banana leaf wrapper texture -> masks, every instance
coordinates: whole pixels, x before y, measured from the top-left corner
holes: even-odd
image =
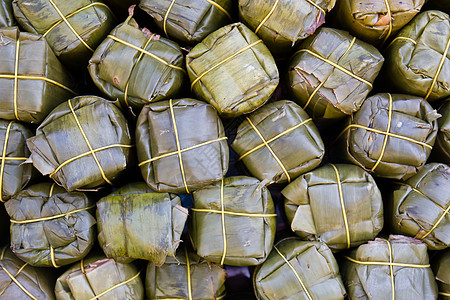
[[[254,111],[265,103],[275,91],[279,81],[279,75],[277,67],[270,51],[259,38],[251,30],[241,23],[234,23],[221,28],[207,36],[202,42],[196,45],[186,57],[187,69],[191,84],[191,89],[197,97],[212,104],[218,111],[221,116],[228,117],[234,117]]]
[[[284,239],[277,243],[267,259],[263,264],[257,267],[253,275],[253,282],[255,293],[258,299],[272,300],[285,299],[291,299],[308,300],[319,299],[323,300],[332,299],[344,299],[346,292],[339,272],[339,268],[337,262],[328,246],[322,242],[312,242],[302,241],[297,238],[290,238]]]
[[[133,264],[124,264],[116,262],[112,259],[105,258],[101,256],[91,255],[89,257],[74,264],[57,279],[55,290],[56,300],[83,300],[87,299],[130,300],[144,300],[144,288],[140,275],[141,271]]]
[[[304,39],[314,33],[325,21],[325,14],[331,10],[335,4],[336,0],[288,0],[284,1],[274,0],[239,0],[239,10],[240,18],[260,37],[275,56],[279,56],[288,53],[299,41]]]
[[[430,102],[450,96],[450,16],[444,12],[431,10],[423,12],[418,15],[407,25],[401,30],[389,46],[386,52],[386,61],[384,73],[386,80],[399,92],[411,94],[423,97]]]
[[[22,191],[6,203],[5,207],[11,219],[11,249],[19,258],[33,266],[42,267],[58,267],[76,262],[87,255],[95,242],[95,227],[96,221],[93,215],[94,203],[82,192],[66,192],[63,188],[51,183],[41,183],[32,186]]]
[[[374,81],[381,69],[384,59],[380,52],[373,46],[355,38],[345,31],[330,28],[322,27],[300,44],[300,48],[291,59],[288,72],[289,86],[296,102],[314,118],[338,119],[357,111],[361,106],[366,97],[372,89]]]
[[[136,21],[129,16],[125,22],[116,27],[98,47],[89,62],[88,70],[96,86],[112,100],[119,99],[121,105],[127,108],[130,106],[138,111],[146,104],[157,101],[167,99],[175,95],[183,85],[185,74],[184,65],[184,58],[180,48],[176,43],[152,33],[147,29],[140,30]]]
[[[380,191],[371,175],[358,166],[347,164],[337,164],[324,166],[302,175],[282,190],[285,200],[285,212],[293,231],[302,238],[311,241],[323,241],[333,250],[339,250],[351,248],[374,239],[383,227],[383,204]]]
[[[133,183],[125,186],[100,200],[97,204],[98,240],[107,257],[114,258],[120,262],[128,262],[134,259],[144,259],[154,262],[158,267],[163,264],[167,256],[175,257],[175,252],[181,241],[181,237],[189,211],[182,207],[180,198],[173,194],[153,192],[145,183]]]
[[[439,290],[439,295],[438,299],[443,300],[449,300],[450,298],[450,248],[440,252],[432,261],[431,266],[432,264],[432,269],[435,275]]]
[[[450,166],[438,163],[432,163],[426,165],[415,175],[403,183],[397,183],[394,187],[390,194],[390,205],[389,214],[391,226],[391,230],[396,233],[414,237],[423,241],[427,244],[430,250],[441,250],[450,246]]]
[[[229,151],[224,129],[221,121],[212,105],[193,99],[185,98],[176,100],[162,101],[145,106],[137,119],[136,133],[137,149],[139,164],[143,178],[152,189],[159,192],[187,193],[222,179],[228,169],[228,161]]]
[[[448,164],[450,164],[450,98],[441,107],[438,112],[442,117],[438,119],[438,126],[439,130],[436,139],[435,145],[433,149],[436,153],[438,157],[438,161]]]
[[[54,300],[55,298],[53,290],[54,286],[54,279],[49,269],[33,267],[16,257],[8,247],[2,247],[0,255],[0,297],[3,299],[30,300]]]
[[[111,102],[97,96],[80,96],[66,101],[53,110],[37,129],[36,136],[28,139],[27,144],[31,152],[29,160],[43,175],[48,175],[68,191],[82,188],[89,189],[97,187],[106,183],[111,184],[113,180],[125,170],[131,159],[131,137],[126,119],[118,107]]]
[[[12,0],[0,0],[0,27],[10,27],[14,25],[15,25],[15,20],[12,7]]]
[[[360,110],[348,119],[348,125],[341,133],[342,142],[340,146],[345,151],[344,155],[351,162],[360,166],[375,176],[389,178],[405,180],[417,173],[425,164],[430,154],[436,138],[438,128],[436,120],[441,116],[421,97],[397,94],[377,94],[366,99]]]
[[[395,236],[391,235],[388,239],[377,238],[376,240],[360,246],[351,252],[348,256],[342,257],[340,268],[343,280],[346,287],[349,299],[394,299],[399,300],[422,299],[437,299],[438,293],[437,285],[429,263],[429,259],[426,244],[418,240],[402,236]]]
[[[223,268],[215,264],[206,261],[184,247],[180,247],[175,257],[168,257],[163,265],[159,267],[150,262],[147,267],[145,284],[146,286],[147,299],[176,299],[209,300],[222,299],[226,296],[225,283],[226,273]]]
[[[164,33],[169,38],[174,38],[184,43],[191,44],[195,44],[199,42],[212,32],[232,21],[233,0],[141,0],[139,6],[143,10],[151,16],[157,25]]]
[[[0,28],[0,55],[2,59],[0,66],[0,118],[8,120],[17,120],[29,123],[40,123],[52,109],[69,97],[75,96],[73,89],[73,82],[70,75],[56,57],[52,50],[49,46],[45,39],[38,35],[19,31],[18,27],[10,27],[8,28]]]
[[[97,46],[101,43],[108,33],[114,28],[116,20],[108,6],[102,2],[91,0],[13,0],[13,9],[17,21],[26,31],[42,35],[46,39],[56,55],[63,63],[73,68],[85,67]]]
[[[278,101],[266,105],[251,114],[238,126],[236,138],[231,145],[251,174],[260,180],[267,180],[271,183],[280,183],[289,182],[300,175],[313,169],[321,163],[325,151],[323,142],[315,125],[305,111],[292,101]]]
[[[192,209],[189,232],[192,243],[197,254],[207,260],[221,265],[248,266],[258,265],[266,259],[272,248],[275,236],[276,222],[276,216],[274,204],[270,194],[264,183],[255,178],[243,176],[228,177],[193,193],[194,205]]]

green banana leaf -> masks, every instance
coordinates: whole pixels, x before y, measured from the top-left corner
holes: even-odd
[[[140,30],[137,23],[130,15],[125,22],[116,27],[104,41],[99,45],[89,63],[88,70],[95,85],[108,97],[113,100],[118,99],[124,107],[131,107],[139,111],[145,104],[170,98],[178,93],[183,84],[185,75],[184,66],[184,58],[180,48],[176,43],[169,40],[153,34],[147,29]],[[147,54],[122,43],[118,40],[123,41],[148,52]]]
[[[260,180],[267,180],[271,183],[280,183],[289,182],[300,175],[313,169],[321,163],[325,151],[323,142],[316,127],[304,110],[292,101],[279,101],[266,105],[249,115],[247,120],[242,122],[237,129],[237,135],[231,146],[236,153],[241,157],[243,162],[251,174]],[[266,147],[258,132],[259,132],[267,143],[273,139],[269,144],[270,148]],[[256,127],[258,131],[253,129],[252,125]]]
[[[391,235],[388,240],[389,246],[386,239],[377,238],[376,240],[360,246],[351,252],[348,257],[362,263],[355,263],[346,258],[342,258],[340,266],[342,277],[350,300],[375,299],[393,299],[400,300],[423,299],[437,299],[438,291],[437,285],[432,271],[429,265],[429,259],[426,244],[418,240],[402,236]],[[416,265],[419,267],[392,266],[392,270],[389,265],[391,257],[393,264],[405,264]],[[377,262],[388,265],[370,265],[365,263]],[[392,256],[390,256],[390,248],[392,251]]]
[[[83,192],[67,192],[56,184],[46,183],[41,183],[32,186],[22,191],[6,203],[5,207],[11,219],[11,249],[19,258],[33,266],[42,267],[56,267],[70,264],[79,260],[87,255],[95,242],[95,227],[96,221],[89,209],[94,208],[93,203]]]
[[[54,300],[55,298],[53,291],[54,283],[53,274],[49,270],[49,269],[33,267],[25,263],[15,256],[8,247],[4,247],[1,249],[0,260],[0,297],[3,299],[30,300],[28,299],[39,300]],[[13,277],[17,282],[13,281]]]
[[[228,169],[228,160],[229,152],[224,130],[222,123],[217,114],[216,110],[210,104],[188,98],[157,102],[145,106],[138,118],[136,128],[137,154],[142,175],[147,184],[154,190],[160,192],[187,193],[222,179]],[[177,150],[181,151],[179,156]]]
[[[137,300],[144,299],[144,289],[142,281],[139,275],[140,273],[134,264],[124,264],[116,262],[112,259],[105,258],[101,256],[90,255],[89,257],[73,265],[63,274],[57,280],[55,290],[56,300],[74,300],[97,299],[122,300]]]
[[[168,38],[174,38],[182,42],[190,44],[195,44],[199,42],[212,32],[232,21],[231,15],[233,8],[233,0],[179,0],[175,1],[169,0],[141,0],[139,6],[143,10],[151,16],[157,25]]]
[[[415,176],[410,178],[404,183],[397,183],[390,193],[389,210],[388,209],[392,232],[414,237],[421,240],[427,244],[430,250],[441,250],[450,246],[450,215],[448,210],[450,206],[450,168],[448,165],[436,163],[426,164]]]
[[[261,265],[257,267],[253,275],[253,283],[256,296],[260,300],[296,299],[303,300],[313,299],[328,300],[343,299],[346,294],[339,271],[338,265],[332,253],[326,244],[322,242],[307,242],[292,237],[286,238],[277,243],[266,261]]]
[[[186,57],[188,74],[191,82],[191,89],[198,98],[212,104],[218,111],[221,116],[228,117],[234,117],[254,111],[265,103],[271,96],[279,83],[279,75],[277,67],[271,53],[253,32],[241,23],[234,23],[221,28],[209,35],[200,43],[196,45]]]
[[[450,99],[443,104],[438,112],[443,116],[438,119],[438,125],[439,129],[436,140],[435,146],[433,150],[437,153],[438,157],[438,161],[445,163],[450,164]]]
[[[0,145],[2,145],[2,155],[5,149],[5,159],[1,161],[0,177],[1,195],[1,200],[2,202],[6,201],[23,189],[28,183],[32,177],[33,173],[32,166],[29,164],[22,164],[29,157],[30,153],[26,144],[26,140],[33,135],[30,129],[29,129],[22,124],[17,122],[11,121],[0,120]],[[6,143],[6,149],[4,148]]]
[[[361,106],[366,97],[372,89],[372,84],[379,73],[384,61],[383,57],[376,47],[354,38],[345,31],[330,28],[322,27],[300,44],[300,48],[291,59],[288,73],[290,89],[295,99],[313,118],[338,119],[357,111]]]
[[[144,259],[154,262],[158,267],[163,264],[167,256],[175,257],[175,252],[181,241],[180,239],[188,214],[188,210],[182,207],[180,198],[176,195],[165,193],[157,193],[149,189],[145,183],[131,183],[104,197],[97,204],[98,240],[107,257],[114,258],[120,262],[128,262],[134,259]]]
[[[147,299],[180,299],[203,300],[210,300],[223,299],[226,293],[225,286],[225,281],[226,273],[224,269],[217,265],[206,261],[184,247],[180,247],[175,257],[168,257],[163,265],[159,267],[150,262],[147,267],[145,284],[146,286]]]
[[[68,191],[83,188],[94,188],[112,181],[124,171],[131,161],[131,137],[126,119],[120,110],[111,102],[97,96],[80,96],[66,101],[53,110],[37,129],[36,136],[28,139],[27,144],[31,152],[29,160],[43,175],[48,175]]]
[[[194,204],[189,225],[189,233],[194,249],[199,256],[211,262],[237,266],[251,266],[260,264],[266,259],[272,248],[275,236],[276,222],[275,208],[270,194],[264,183],[255,178],[242,176],[226,178],[193,193]],[[222,193],[223,197],[221,202]]]
[[[13,0],[13,9],[17,21],[26,31],[43,35],[58,58],[65,64],[75,69],[84,68],[95,49],[112,29],[116,24],[116,20],[111,11],[103,2],[92,0]]]
[[[244,21],[258,36],[262,38],[267,46],[275,56],[279,56],[288,53],[298,42],[312,34],[325,22],[325,13],[330,11],[334,7],[336,0],[289,0],[285,1],[269,0],[239,0],[239,9],[240,19]]]
[[[15,21],[13,12],[12,7],[12,0],[0,0],[0,28],[3,27],[9,27],[15,25]]]
[[[75,95],[73,91],[73,80],[56,57],[46,41],[40,36],[35,34],[20,32],[17,27],[11,27],[7,28],[0,28],[0,55],[2,59],[0,66],[0,85],[2,88],[0,92],[0,118],[8,120],[18,120],[30,123],[40,123],[47,115],[54,108],[63,101],[68,98]],[[16,69],[18,77],[16,84],[14,79]],[[16,101],[13,100],[16,94]],[[18,54],[18,60],[15,59]]]
[[[438,285],[439,291],[439,298],[437,299],[444,300],[449,300],[450,298],[450,248],[440,252],[432,261],[432,269],[436,277],[435,277]]]
[[[423,12],[415,17],[412,21],[401,30],[389,46],[386,52],[386,67],[384,71],[384,76],[389,83],[399,92],[420,96],[431,102],[440,99],[450,96],[450,64],[447,62],[450,57],[450,52],[447,47],[450,40],[450,16],[443,12],[430,10]],[[448,57],[445,64],[444,56]]]

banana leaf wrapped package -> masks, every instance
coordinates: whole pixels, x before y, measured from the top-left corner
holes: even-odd
[[[11,249],[19,258],[33,266],[44,267],[58,267],[76,262],[87,255],[95,242],[95,228],[96,220],[89,210],[95,207],[94,203],[82,192],[67,192],[62,188],[53,183],[42,183],[31,186],[22,191],[4,205],[11,219]]]
[[[441,116],[421,97],[397,94],[382,94],[373,95],[366,99],[360,110],[349,119],[349,124],[342,132],[340,136],[342,140],[341,149],[345,149],[345,155],[349,161],[358,165],[375,176],[389,178],[405,180],[417,173],[425,164],[430,154],[436,138],[438,128],[436,120]]]
[[[179,46],[175,43],[152,33],[146,28],[140,30],[137,23],[130,15],[125,22],[116,27],[99,46],[90,60],[88,69],[93,81],[100,90],[111,99],[118,99],[124,107],[132,107],[139,110],[146,104],[157,101],[170,98],[176,94],[182,86],[185,75],[183,55]]]
[[[300,175],[313,169],[319,165],[323,158],[325,149],[319,133],[316,127],[305,111],[292,101],[278,101],[264,106],[251,114],[246,119],[238,128],[236,137],[231,146],[238,155],[252,175],[261,180],[277,183],[289,182]]]
[[[285,207],[286,215],[291,225],[291,229],[302,238],[313,241],[323,241],[333,250],[339,250],[351,248],[374,239],[383,227],[383,204],[381,194],[372,176],[358,166],[347,164],[329,164],[302,175],[281,191],[285,198]]]
[[[30,123],[40,123],[53,108],[68,98],[75,95],[71,77],[58,60],[49,46],[45,39],[38,35],[19,31],[18,27],[12,27],[8,28],[0,28],[0,55],[2,59],[0,66],[0,119],[15,120]]]
[[[226,26],[210,34],[200,43],[196,45],[186,57],[187,69],[191,84],[191,89],[197,97],[212,104],[218,111],[221,116],[228,117],[234,117],[254,111],[265,103],[275,91],[279,81],[279,75],[277,67],[271,53],[258,37],[242,23],[235,23]]]
[[[104,197],[97,204],[98,240],[106,256],[125,263],[137,259],[144,259],[154,262],[158,267],[163,264],[167,256],[174,257],[176,249],[181,241],[180,237],[184,228],[188,213],[187,209],[182,207],[180,198],[173,194],[153,192],[145,183],[131,183]]]
[[[435,146],[433,149],[437,154],[440,162],[450,164],[450,99],[444,103],[439,110],[439,114],[443,116],[438,119],[438,126],[439,130],[437,136]]]
[[[348,295],[350,300],[363,299],[393,299],[400,300],[423,299],[437,299],[438,293],[437,285],[432,271],[430,267],[426,244],[418,240],[402,236],[391,235],[389,239],[379,238],[366,244],[361,245],[347,256],[343,257],[340,266],[342,277],[347,289]]]
[[[17,258],[8,247],[2,247],[0,255],[0,297],[3,299],[30,300],[54,300],[55,298],[53,291],[54,283],[51,272],[48,269],[33,267]]]
[[[391,193],[389,215],[393,232],[414,237],[425,242],[431,250],[440,250],[450,246],[450,168],[448,165],[437,163],[426,164],[415,176],[409,178],[405,183],[398,183],[393,189]]]
[[[13,9],[17,21],[26,31],[42,35],[46,39],[56,55],[63,63],[74,68],[84,67],[91,56],[95,49],[112,29],[115,25],[116,20],[108,6],[101,2],[93,0],[13,0]]]
[[[321,299],[319,300],[344,299],[346,292],[339,271],[338,265],[332,253],[326,244],[322,242],[311,242],[301,241],[297,238],[286,238],[277,243],[267,259],[263,264],[257,267],[253,276],[253,281],[255,293],[259,300],[297,299],[304,300]]]
[[[0,28],[3,27],[10,27],[14,25],[15,25],[15,20],[12,7],[12,0],[0,0]]]
[[[48,175],[68,191],[84,188],[94,188],[106,183],[110,184],[121,172],[125,170],[130,160],[131,137],[125,117],[120,110],[111,102],[97,96],[80,96],[68,100],[57,107],[52,112],[41,124],[37,129],[36,136],[28,139],[27,143],[31,153],[29,160],[43,175]]]
[[[137,121],[136,131],[137,149],[140,169],[145,181],[154,190],[160,192],[187,193],[222,179],[228,169],[228,161],[229,151],[223,126],[213,106],[194,99],[185,98],[176,100],[162,101],[145,106],[141,112]]]
[[[238,266],[251,266],[260,264],[266,259],[272,248],[275,236],[276,218],[274,203],[268,190],[263,183],[254,178],[242,176],[226,178],[193,193],[194,205],[192,209],[189,233],[194,248],[197,254],[210,262]]]
[[[233,0],[145,0],[141,0],[139,6],[143,10],[149,14],[168,38],[174,38],[188,44],[195,44],[199,42],[209,34],[219,28],[226,25],[232,21],[231,13],[233,6]]]
[[[430,11],[423,12],[415,17],[411,22],[402,29],[391,43],[386,52],[386,59],[385,78],[399,92],[411,94],[423,97],[430,102],[450,96],[450,16],[442,11]]]
[[[290,89],[297,102],[314,118],[335,119],[342,118],[358,110],[373,86],[373,82],[379,73],[384,61],[383,56],[375,47],[353,37],[345,31],[322,27],[300,44],[300,48],[291,59],[288,73]]]
[[[55,290],[56,300],[74,300],[97,299],[124,300],[144,300],[144,289],[140,274],[136,266],[132,264],[124,264],[116,262],[112,259],[105,258],[101,256],[90,255],[89,257],[73,265],[57,279]]]
[[[152,263],[148,263],[146,275],[146,291],[148,299],[189,299],[193,300],[214,299],[223,299],[226,293],[225,286],[225,281],[226,273],[224,269],[217,265],[206,261],[184,247],[180,247],[175,257],[168,257],[163,265],[159,267]]]
[[[439,253],[432,261],[432,269],[435,275],[439,290],[439,298],[437,299],[444,300],[449,300],[450,298],[450,249],[446,249],[446,250]]]

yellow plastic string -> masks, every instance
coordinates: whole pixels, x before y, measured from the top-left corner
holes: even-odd
[[[442,221],[450,211],[450,204],[447,208],[436,222],[432,227],[426,234],[419,238],[422,240],[425,239],[428,235],[432,233]]]
[[[54,249],[51,245],[50,247],[50,254],[52,265],[55,267],[53,268],[58,268],[61,267],[57,265],[55,260],[55,256]]]
[[[89,300],[94,300],[99,298],[110,292],[115,289],[130,282],[139,277],[139,276],[141,272],[140,270],[137,274],[127,280],[124,281],[120,283],[115,285],[108,289],[93,297]]]
[[[445,296],[450,297],[450,293],[440,292],[439,291],[439,295],[441,295]]]
[[[447,54],[449,50],[450,46],[450,38],[449,38],[444,52],[439,63],[437,71],[434,77],[431,85],[424,99],[427,100],[431,94],[434,86],[436,83],[439,75],[442,70],[446,57],[447,59]]]
[[[85,258],[81,259],[80,264],[80,269],[87,283],[88,284],[90,289],[94,295],[95,296],[96,294],[88,278],[87,277],[84,266],[84,259]]]
[[[80,268],[83,274],[86,274],[84,266],[84,259],[85,258],[81,259],[80,264]]]
[[[396,299],[395,298],[395,290],[394,273],[392,264],[393,262],[393,257],[392,248],[390,243],[388,240],[382,239],[385,240],[388,246],[389,252],[389,263],[391,283],[392,291],[392,300]]]
[[[1,292],[0,290],[0,296],[3,295],[3,294],[11,284],[12,283],[13,283],[12,279],[4,288]],[[28,264],[29,263],[25,263],[18,271],[14,277],[17,277],[23,270]],[[3,254],[2,257],[1,259],[3,259]]]
[[[389,29],[388,33],[384,39],[382,43],[382,45],[387,41],[390,36],[392,32],[392,13],[389,5],[388,0],[384,0],[387,10],[387,14],[389,17]]]
[[[14,86],[13,97],[14,113],[17,120],[20,120],[18,114],[17,95],[18,97],[18,72],[19,58],[19,54],[20,42],[21,41],[17,40],[16,45],[15,60],[14,79]]]
[[[185,246],[185,254],[186,258],[187,274],[187,278],[188,296],[189,300],[192,300],[192,290],[191,279],[190,266],[189,255],[187,250]]]
[[[172,0],[172,1],[169,6],[164,17],[163,22],[163,29],[166,36],[168,37],[168,34],[166,28],[167,20],[170,12],[176,0]]]
[[[371,169],[371,172],[373,172],[377,167],[382,160],[383,157],[385,153],[385,151],[387,144],[388,139],[388,135],[384,135],[384,138],[382,147],[380,155],[375,164]],[[388,93],[389,99],[388,121],[386,132],[387,133],[389,133],[391,128],[392,116],[392,110],[393,102],[391,94]]]
[[[220,265],[223,265],[226,257],[227,247],[226,231],[225,224],[225,219],[224,200],[224,186],[223,177],[221,181],[220,192],[220,198],[221,210],[221,214],[223,241],[223,252],[221,260]]]
[[[211,0],[204,0],[211,4],[217,8],[227,16],[230,20],[231,21],[233,20],[230,14],[221,6],[217,3]]]
[[[313,299],[305,285],[301,279],[298,273],[292,265],[287,259],[279,250],[275,245],[274,248],[279,255],[280,255],[285,262],[290,268],[293,272],[301,286],[307,296],[309,300],[313,300]]]
[[[357,260],[347,256],[344,256],[346,259],[354,263],[362,265],[368,265],[387,266],[400,267],[419,268],[427,268],[431,266],[429,265],[423,265],[411,264],[399,263],[391,262],[393,263],[383,262],[361,261]]]
[[[279,3],[279,0],[275,0],[275,2],[268,14],[267,14],[257,27],[255,31],[254,31],[256,35],[260,29],[263,25],[271,16],[274,12]]]
[[[345,208],[344,201],[342,186],[340,178],[340,175],[337,168],[334,164],[330,164],[331,166],[334,170],[336,174],[338,189],[342,212],[345,228],[346,232],[347,248],[350,248],[351,245],[350,234],[349,226]]]
[[[66,90],[75,95],[76,94],[74,91],[58,82],[54,80],[47,78],[43,76],[32,76],[20,75],[14,76],[16,75],[10,75],[0,74],[0,78],[9,79],[13,79],[18,78],[16,79],[35,80],[42,80],[53,84],[57,86]]]
[[[50,188],[49,193],[49,197],[52,197],[54,188],[55,187],[55,183],[53,183]]]
[[[406,37],[399,36],[399,37],[394,38],[392,41],[387,47],[388,48],[393,45],[393,43],[397,41],[398,40],[404,40],[412,42],[415,46],[417,43],[416,41],[410,38]]]
[[[4,255],[7,249],[7,247],[4,247],[2,250],[0,258],[0,260],[3,260],[4,259]]]
[[[8,125],[5,136],[5,139],[3,147],[2,157],[0,171],[0,196],[3,191],[3,180],[5,163],[5,159],[7,151],[8,139],[9,139],[10,129],[13,123],[14,122],[10,122]],[[3,197],[0,197],[1,202],[5,202],[3,199]]]
[[[95,207],[95,205],[87,207],[78,209],[65,213],[52,216],[34,219],[19,221],[11,219],[10,222],[16,224],[26,224],[33,223],[37,222],[44,221],[52,220],[68,216],[82,211],[86,211],[91,209]]]
[[[275,217],[278,215],[276,214],[266,214],[246,213],[241,213],[237,212],[223,211],[224,214],[229,215],[239,216],[248,217],[255,217],[260,218],[271,217]],[[201,209],[191,208],[191,210],[195,212],[210,213],[216,213],[221,214],[222,212],[221,210],[207,209]]]
[[[16,285],[26,294],[32,299],[35,300],[40,300],[34,296],[16,279],[6,268],[2,266],[2,268],[5,272]]]
[[[324,16],[325,16],[326,13],[324,9],[312,1],[310,0],[306,0],[306,1],[315,7],[320,11],[321,11]]]

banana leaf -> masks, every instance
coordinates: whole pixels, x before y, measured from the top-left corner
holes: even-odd
[[[383,227],[383,204],[381,194],[374,179],[369,174],[359,167],[349,164],[325,165],[324,166],[302,175],[282,190],[285,200],[285,211],[292,230],[303,239],[311,241],[323,241],[334,251],[357,246],[375,238]]]
[[[449,212],[450,208],[450,168],[448,165],[436,163],[426,164],[415,176],[410,178],[404,183],[397,183],[390,193],[389,210],[388,209],[392,232],[414,237],[421,240],[427,244],[430,250],[440,250],[450,246],[450,216]]]
[[[437,136],[435,146],[433,149],[438,155],[438,161],[445,163],[450,164],[450,99],[443,104],[439,110],[439,114],[443,115],[438,120],[438,126],[439,130]]]
[[[224,130],[222,123],[217,114],[216,110],[209,104],[194,99],[184,98],[175,100],[157,102],[145,106],[138,118],[136,128],[137,152],[142,175],[147,184],[154,190],[160,192],[187,193],[222,179],[228,169],[228,158],[229,152]]]
[[[12,7],[12,0],[0,0],[0,28],[3,27],[10,27],[14,25],[15,25],[15,21],[13,12]]]
[[[8,247],[4,247],[1,249],[0,260],[0,297],[4,299],[27,300],[31,299],[36,300],[51,300],[55,299],[53,291],[54,284],[53,275],[48,269],[33,267],[25,263],[15,256]]]
[[[108,6],[102,2],[93,0],[13,0],[13,9],[17,21],[26,31],[43,35],[58,58],[65,64],[75,69],[86,66],[89,59],[96,48],[111,30],[114,28],[116,20]]]
[[[73,80],[56,57],[46,41],[40,36],[35,34],[20,32],[17,27],[11,27],[9,28],[0,28],[0,55],[2,59],[0,66],[0,118],[8,120],[17,120],[29,123],[40,123],[52,109],[69,97],[76,95],[73,91]],[[15,76],[16,70],[18,76],[15,82]]]
[[[195,44],[199,42],[212,32],[221,27],[233,21],[231,16],[233,5],[233,0],[178,0],[174,1],[170,0],[141,0],[139,6],[143,10],[151,16],[158,26],[165,34],[169,38],[174,38],[184,43]]]
[[[330,11],[334,7],[336,0],[289,0],[285,1],[271,0],[239,0],[239,9],[240,19],[244,21],[264,42],[275,56],[279,56],[288,53],[298,42],[314,33],[325,21],[325,13]]]
[[[346,257],[342,258],[340,267],[343,280],[350,300],[373,299],[393,299],[400,300],[423,299],[437,299],[438,291],[436,282],[432,271],[430,267],[426,244],[418,240],[402,236],[391,235],[388,240],[379,238],[366,244],[360,246]],[[390,260],[394,265],[390,267]],[[380,265],[369,263],[382,263]],[[400,264],[408,264],[404,267]]]
[[[373,83],[383,65],[384,59],[380,52],[373,46],[354,38],[345,31],[330,28],[322,27],[300,44],[300,48],[291,59],[288,73],[290,89],[296,101],[301,106],[314,118],[339,119],[358,111],[366,97],[372,89]]]
[[[278,101],[264,106],[251,114],[248,119],[239,125],[236,137],[231,146],[240,157],[251,174],[260,180],[267,180],[271,183],[280,183],[289,182],[300,175],[313,169],[319,165],[323,158],[325,149],[318,130],[305,111],[292,101]],[[269,147],[265,146],[259,134],[268,142]]]
[[[438,129],[436,120],[441,116],[421,97],[397,94],[377,94],[366,99],[360,110],[348,120],[348,125],[341,133],[342,140],[341,149],[345,149],[345,155],[349,161],[358,165],[375,176],[389,178],[405,180],[417,173],[425,164],[430,154],[432,146],[434,145]],[[392,109],[389,108],[392,101]]]
[[[2,154],[5,150],[5,159],[1,159],[0,172],[0,181],[1,201],[5,202],[24,188],[30,180],[33,174],[32,165],[22,163],[29,157],[30,153],[26,144],[26,140],[33,135],[30,129],[29,129],[19,122],[0,120],[0,145],[2,145]]]
[[[442,251],[432,260],[432,269],[436,277],[435,277],[438,285],[439,291],[439,298],[437,299],[444,300],[449,300],[450,298],[450,249]]]
[[[148,263],[145,283],[146,287],[147,299],[189,299],[193,300],[222,299],[226,295],[225,284],[226,273],[224,269],[217,265],[206,261],[184,247],[180,247],[175,257],[168,257],[163,265],[159,267],[152,263]]]
[[[339,271],[338,265],[332,253],[326,244],[322,242],[311,242],[301,241],[297,238],[286,238],[277,243],[266,261],[261,265],[257,267],[253,275],[253,281],[255,293],[259,300],[297,299],[302,300],[315,299],[326,300],[343,299],[346,294]]]
[[[279,81],[279,75],[277,67],[271,53],[253,32],[240,22],[225,26],[212,33],[200,43],[196,45],[186,57],[188,74],[191,82],[191,89],[197,97],[212,104],[218,111],[221,116],[228,117],[234,117],[254,111],[265,103],[275,91]]]
[[[194,204],[189,225],[189,233],[194,249],[199,256],[210,262],[238,266],[251,266],[261,264],[268,256],[272,248],[275,236],[276,222],[275,208],[270,194],[264,183],[252,177],[240,176],[226,178],[193,193]]]
[[[142,281],[140,277],[140,271],[132,264],[124,264],[116,262],[112,259],[105,258],[101,256],[90,255],[88,258],[71,266],[68,270],[57,279],[55,290],[56,300],[74,300],[97,299],[122,300],[137,300],[144,299],[144,290]]]
[[[43,175],[48,175],[68,191],[83,188],[94,188],[112,181],[125,170],[130,161],[131,137],[125,117],[113,103],[97,96],[80,96],[66,101],[53,110],[37,129],[36,136],[28,139],[27,144],[31,152],[29,160]]]
[[[180,198],[176,195],[165,193],[157,193],[149,189],[145,183],[132,183],[121,188],[100,200],[97,204],[98,240],[104,252],[108,258],[114,258],[120,262],[129,262],[135,259],[144,259],[154,262],[158,267],[163,264],[167,256],[175,257],[175,252],[181,241],[180,239],[188,214],[188,210],[182,207]]]
[[[137,23],[130,15],[125,22],[116,27],[104,41],[99,45],[89,63],[88,70],[95,85],[108,97],[113,100],[118,99],[124,107],[130,107],[140,110],[145,104],[170,98],[179,92],[185,76],[184,65],[184,58],[180,48],[177,44],[169,40],[153,34],[147,29],[140,30]],[[136,48],[145,50],[147,53],[137,50]],[[132,46],[127,45],[122,42],[130,43]]]
[[[431,10],[423,12],[417,16],[400,31],[388,48],[386,52],[386,66],[384,73],[386,80],[399,92],[420,96],[431,102],[440,99],[450,96],[450,65],[448,62],[450,55],[449,47],[450,41],[450,17],[446,13]]]
[[[22,191],[6,203],[5,207],[11,219],[11,249],[19,258],[33,266],[42,267],[57,267],[70,264],[79,260],[87,255],[95,242],[95,228],[96,220],[89,210],[94,207],[92,201],[82,192],[67,192],[56,184],[46,183],[41,183],[32,186]]]

